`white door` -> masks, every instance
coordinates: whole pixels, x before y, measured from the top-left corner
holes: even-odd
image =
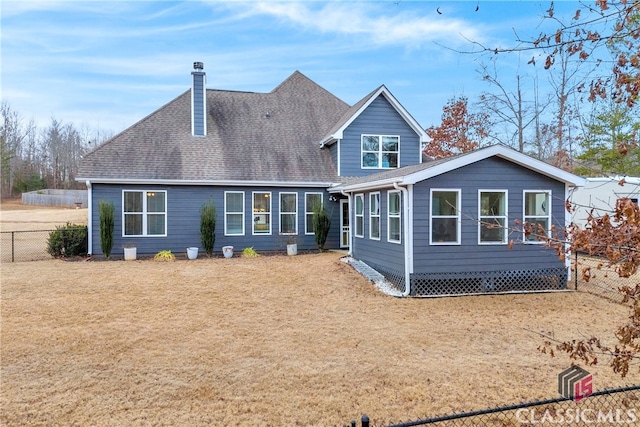
[[[340,248],[348,248],[350,240],[350,227],[349,204],[348,199],[340,199],[340,221],[341,225],[340,242]]]

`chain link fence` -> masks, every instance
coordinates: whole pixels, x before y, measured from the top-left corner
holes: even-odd
[[[49,244],[49,240],[53,232],[57,232],[62,233],[56,241],[58,245],[66,246],[78,237],[73,235],[80,231],[86,230],[86,227],[69,227],[67,228],[59,228],[55,230],[6,231],[0,232],[0,262],[4,263],[13,262],[36,261],[52,259],[52,255],[48,252]],[[85,241],[85,252],[86,250],[86,239]]]
[[[575,401],[567,397],[563,397],[462,413],[440,416],[412,421],[391,424],[387,423],[375,423],[366,415],[362,417],[359,424],[355,421],[350,422],[352,427],[360,426],[365,427],[375,426],[396,427],[404,427],[428,425],[442,427],[473,427],[496,426],[505,427],[535,425],[606,426],[625,425],[640,425],[640,384],[621,388],[604,390],[596,392],[585,398]]]
[[[571,287],[576,290],[589,293],[617,302],[621,302],[622,298],[619,288],[623,286],[628,286],[633,288],[640,283],[640,274],[637,273],[628,278],[623,278],[619,276],[614,267],[607,266],[607,260],[603,258],[592,256],[583,253],[575,252],[574,265],[573,283]]]

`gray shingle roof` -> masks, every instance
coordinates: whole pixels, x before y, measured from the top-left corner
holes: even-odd
[[[254,181],[335,182],[338,176],[328,149],[320,149],[318,143],[349,109],[348,105],[297,71],[271,92],[261,93],[215,90],[207,89],[207,136],[195,137],[191,135],[191,95],[189,90],[85,156],[79,170],[78,177],[95,180],[243,180]]]

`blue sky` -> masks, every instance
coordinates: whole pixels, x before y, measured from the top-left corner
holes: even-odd
[[[541,17],[549,6],[549,1],[412,1],[408,0],[319,2],[301,1],[240,2],[172,1],[6,1],[1,2],[1,98],[28,120],[33,118],[39,127],[48,125],[52,117],[63,122],[120,132],[189,89],[193,61],[203,61],[207,75],[207,88],[267,92],[298,70],[349,104],[353,104],[383,83],[424,127],[439,123],[443,105],[453,96],[465,95],[472,99],[489,87],[481,81],[476,70],[489,59],[485,56],[461,54],[454,50],[473,50],[472,40],[492,47],[515,45],[515,30],[521,38],[533,37],[542,31]],[[504,54],[498,57],[499,69],[507,83],[517,72],[530,76],[535,74],[535,67],[526,64],[530,58]],[[556,13],[572,16],[579,3],[556,1]]]

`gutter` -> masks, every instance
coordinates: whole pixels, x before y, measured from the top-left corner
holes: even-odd
[[[409,206],[410,199],[409,198],[409,192],[407,188],[399,186],[397,181],[393,183],[393,188],[402,192],[405,203],[403,203],[404,218],[405,226],[403,227],[404,243],[405,283],[405,289],[401,296],[405,297],[409,296],[411,289],[410,285],[411,261],[412,254],[409,236],[410,236],[409,230],[411,221],[409,215],[410,211]]]

